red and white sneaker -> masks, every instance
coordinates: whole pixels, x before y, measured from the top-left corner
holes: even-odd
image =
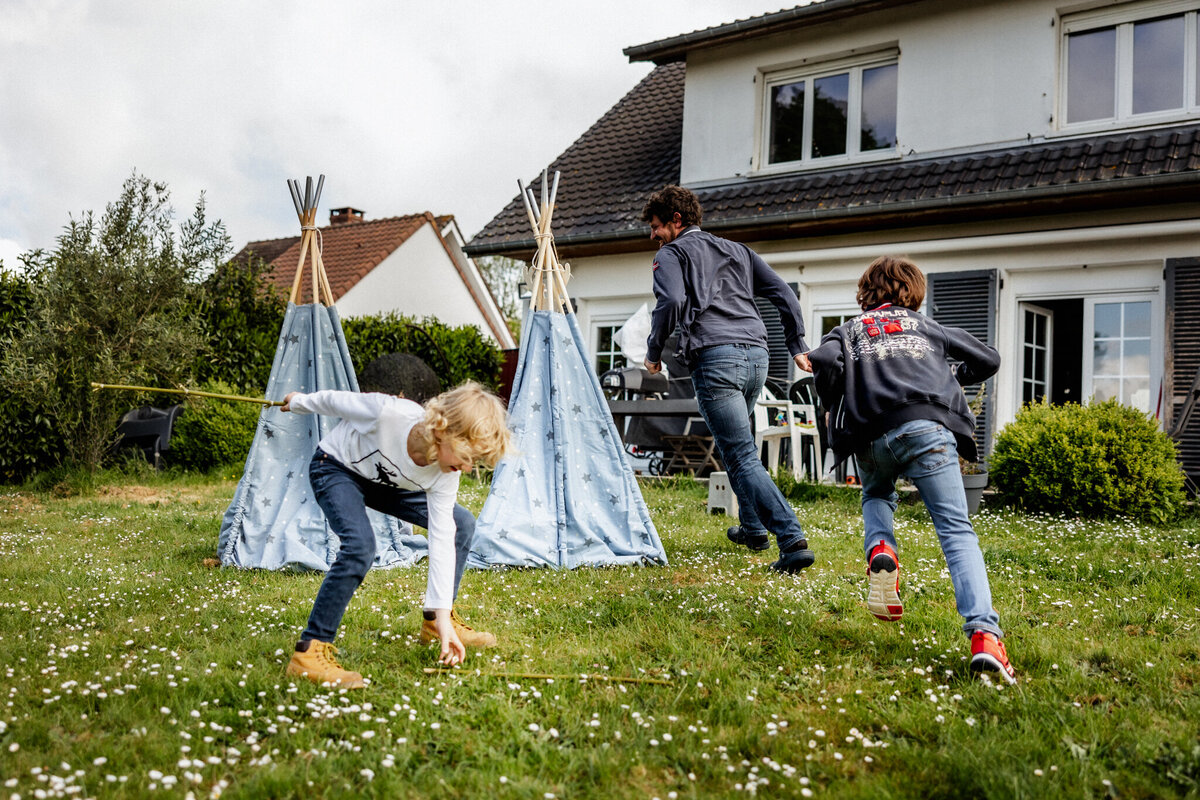
[[[1004,645],[995,634],[983,631],[975,631],[971,638],[971,645],[972,655],[969,667],[972,673],[996,673],[1011,685],[1016,683],[1015,671],[1009,662]]]
[[[884,621],[896,621],[902,618],[903,607],[899,594],[899,582],[900,568],[898,558],[894,550],[881,539],[879,544],[874,547],[868,560],[868,588],[867,607],[874,616]]]

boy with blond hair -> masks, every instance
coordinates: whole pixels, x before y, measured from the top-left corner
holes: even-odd
[[[861,482],[868,581],[868,608],[878,619],[897,621],[904,611],[899,594],[900,568],[892,521],[898,498],[895,479],[904,474],[917,487],[933,521],[947,563],[965,633],[971,638],[971,672],[988,672],[1015,684],[1015,673],[1008,660],[978,540],[969,519],[958,456],[974,462],[977,455],[973,436],[975,421],[960,387],[985,380],[999,370],[999,353],[962,329],[943,326],[917,312],[925,298],[926,280],[919,267],[906,259],[884,256],[871,263],[858,282],[857,300],[864,313],[833,329],[809,355],[818,394],[830,414],[829,441],[839,463],[854,454]],[[946,358],[962,362],[952,371]]]
[[[440,662],[451,666],[464,660],[466,647],[484,647],[496,644],[493,634],[471,630],[452,609],[474,536],[475,518],[465,507],[456,504],[460,473],[479,463],[494,467],[509,449],[511,441],[503,401],[472,381],[430,399],[424,406],[390,394],[326,391],[307,394],[293,392],[286,395],[282,411],[340,417],[342,421],[320,441],[308,471],[314,494],[341,546],[320,587],[310,617],[287,667],[287,674],[344,688],[364,688],[362,674],[343,669],[335,659],[333,641],[350,600],[375,559],[375,535],[366,513],[367,506],[427,529],[429,570],[420,640],[441,640]]]

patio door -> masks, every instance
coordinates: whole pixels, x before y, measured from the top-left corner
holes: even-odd
[[[1113,399],[1148,414],[1158,415],[1162,360],[1161,341],[1152,336],[1153,330],[1160,329],[1157,298],[1150,296],[1086,298],[1084,313],[1084,395],[1098,401]]]
[[[1030,303],[1020,303],[1021,323],[1021,348],[1022,354],[1020,384],[1021,404],[1042,402],[1051,395],[1053,336],[1053,310]]]

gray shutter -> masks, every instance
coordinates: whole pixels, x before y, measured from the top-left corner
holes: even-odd
[[[928,292],[926,307],[928,315],[940,324],[964,329],[986,344],[995,346],[999,281],[997,270],[975,270],[949,273],[936,273],[928,275]],[[985,458],[990,449],[993,433],[995,377],[986,380],[987,389],[982,412],[977,416],[975,438],[980,455]],[[980,388],[980,384],[964,387],[969,400],[974,398]]]
[[[785,334],[778,309],[767,298],[755,297],[755,302],[767,330],[769,358],[768,376],[787,383],[791,380],[793,362],[786,343]],[[789,282],[788,286],[799,295],[798,283]]]
[[[1169,430],[1175,424],[1200,369],[1200,258],[1166,259],[1165,266],[1166,292],[1166,322],[1164,386],[1164,427]],[[1200,409],[1196,409],[1192,414],[1186,427],[1175,434],[1179,450],[1179,457],[1185,471],[1194,482],[1200,483]]]

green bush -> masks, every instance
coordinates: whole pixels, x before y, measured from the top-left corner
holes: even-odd
[[[1175,519],[1185,504],[1184,475],[1177,462],[1175,445],[1146,415],[1112,400],[1088,405],[1027,405],[999,434],[989,461],[991,483],[1001,502],[1027,511],[1061,513],[1095,518],[1128,517],[1159,522]]]
[[[219,466],[241,466],[249,453],[262,407],[254,404],[213,399],[192,398],[175,423],[167,456],[168,463],[190,470],[204,471]],[[203,391],[224,394],[236,394],[233,388],[221,382],[209,382],[202,387]]]
[[[61,449],[61,440],[53,423],[54,414],[43,398],[24,396],[4,385],[0,377],[0,429],[5,431],[7,446],[0,448],[0,482],[13,482],[53,465]],[[21,273],[0,269],[0,352],[12,346],[20,324],[30,313],[33,301],[32,279]]]
[[[385,315],[348,318],[343,321],[343,329],[356,373],[361,373],[367,364],[381,356],[392,353],[411,353],[425,361],[437,374],[444,388],[451,388],[471,379],[493,389],[498,388],[503,355],[495,343],[483,336],[478,327],[466,325],[453,328],[431,317],[418,321],[392,312]]]

